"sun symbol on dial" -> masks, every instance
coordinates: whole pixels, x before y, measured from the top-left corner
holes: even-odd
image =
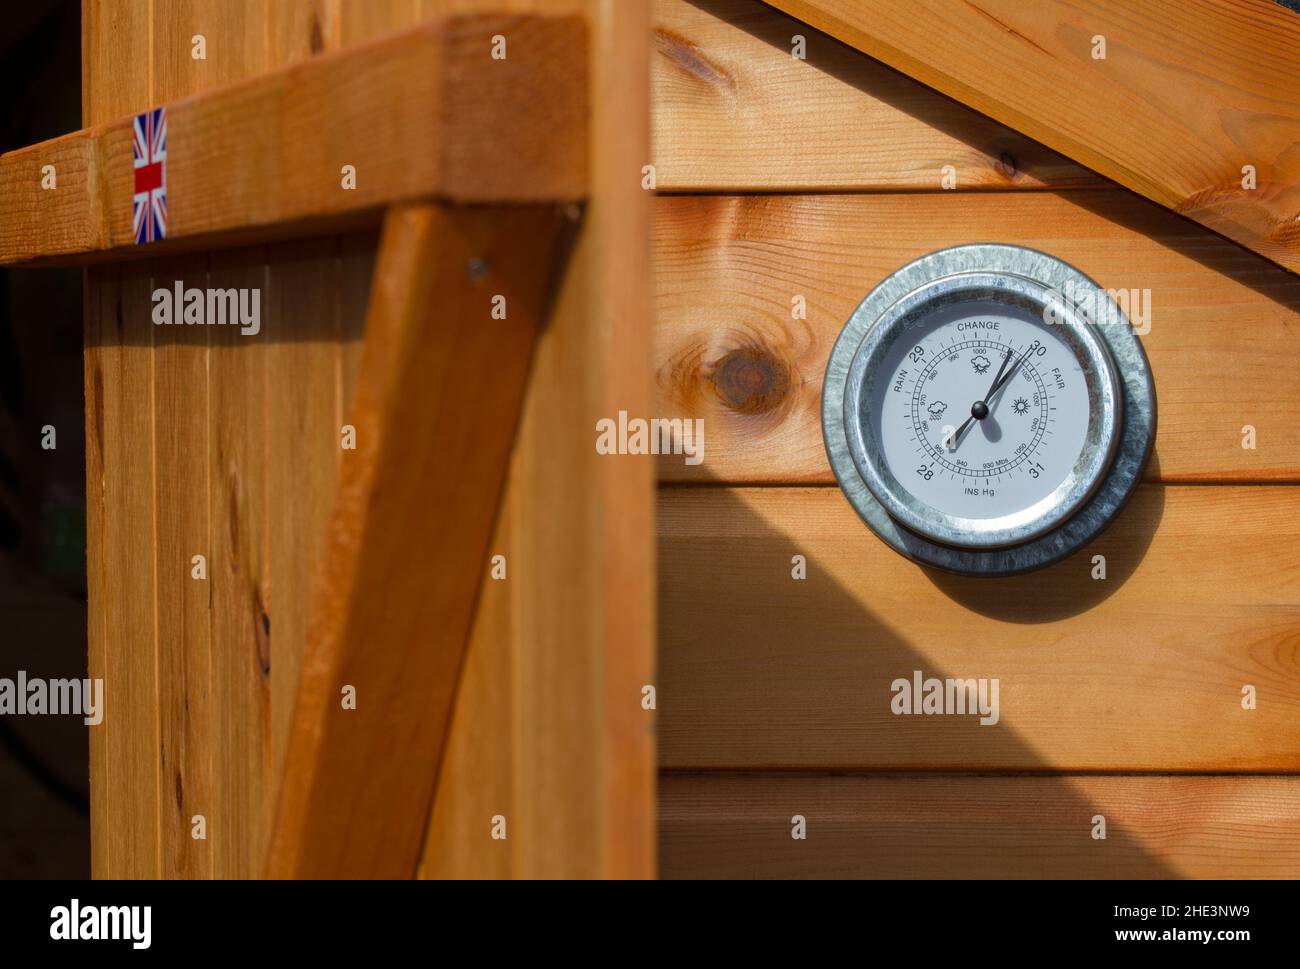
[[[1029,403],[1025,398],[1021,397],[1022,398],[1016,398],[1013,402],[1012,408],[1015,414],[1019,415],[1023,415],[1027,413],[1029,409]]]

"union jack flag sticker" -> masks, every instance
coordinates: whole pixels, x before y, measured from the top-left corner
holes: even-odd
[[[134,168],[134,207],[133,224],[136,245],[165,239],[167,230],[166,165],[167,120],[165,108],[160,107],[135,117],[133,150]]]

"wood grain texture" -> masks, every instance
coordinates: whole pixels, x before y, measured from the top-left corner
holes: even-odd
[[[1163,205],[1185,215],[1292,270],[1300,270],[1300,154],[1295,145],[1300,118],[1300,19],[1282,5],[1266,0],[1176,2],[1156,0],[1137,6],[1117,0],[1048,0],[1030,5],[1009,0],[927,0],[902,6],[885,0],[773,0],[774,6]],[[1259,184],[1254,190],[1242,187],[1245,165],[1254,166]],[[1094,57],[1098,36],[1106,38],[1106,57]]]
[[[495,13],[565,15],[586,13],[588,0],[492,0],[491,4],[480,0],[334,0],[344,42],[350,44],[406,27],[423,19],[481,13],[487,11]]]
[[[577,14],[588,18],[595,9],[589,0],[493,0],[491,8],[499,12],[522,13]],[[468,13],[484,9],[484,0],[414,0],[418,17],[443,16]],[[386,0],[400,7],[407,0]]]
[[[1108,184],[1099,175],[756,0],[655,0],[654,153],[659,189],[668,191],[941,190],[948,165],[958,190],[1093,186]],[[806,61],[791,56],[794,37],[804,37]]]
[[[338,239],[328,238],[283,244],[267,248],[269,288],[266,358],[266,416],[268,533],[271,633],[272,778],[278,783],[283,765],[298,684],[299,663],[307,641],[312,585],[318,570],[341,457],[340,376],[341,357],[340,276],[337,265]]]
[[[274,877],[414,875],[448,721],[539,324],[559,225],[556,211],[542,206],[497,210],[416,206],[392,211],[385,222],[354,409],[357,448],[344,459],[325,544],[289,741],[267,872]],[[506,296],[509,319],[491,320],[493,293]],[[342,708],[341,689],[355,687],[356,709]],[[482,279],[466,271],[475,258],[488,267]]]
[[[525,687],[520,678],[521,568],[526,567],[520,555],[522,526],[519,516],[518,459],[512,463],[484,570],[491,576],[495,555],[505,556],[505,578],[489,578],[481,587],[438,778],[418,872],[419,878],[474,879],[519,877],[530,836],[519,820],[526,805],[516,777],[521,769],[516,759],[522,743],[523,720],[519,713]],[[493,838],[496,817],[505,819],[507,838]]]
[[[153,390],[151,382],[149,296],[151,280],[147,267],[116,267],[88,274],[86,306],[88,550],[89,634],[89,675],[104,681],[103,721],[90,729],[91,768],[100,780],[92,794],[92,872],[96,877],[149,878],[159,875],[159,819],[160,803],[158,709],[160,700],[155,623],[154,544]]]
[[[152,0],[152,59],[153,96],[157,103],[164,104],[217,88],[232,81],[255,76],[267,70],[269,65],[266,58],[268,21],[277,8],[290,9],[301,7],[301,0],[290,3],[266,3],[261,0]],[[203,39],[203,58],[194,58],[196,36]]]
[[[520,436],[519,506],[522,585],[520,678],[528,687],[521,698],[520,782],[524,800],[518,821],[527,837],[520,866],[525,877],[651,877],[654,872],[654,718],[640,704],[642,685],[654,682],[654,467],[647,459],[596,455],[592,436],[597,420],[624,410],[639,414],[650,406],[649,224],[652,199],[634,176],[649,155],[649,6],[644,1],[590,6],[592,47],[592,191],[575,251],[539,350]]]
[[[822,379],[832,344],[858,302],[888,274],[926,251],[977,240],[1030,246],[1064,259],[1112,291],[1149,291],[1149,332],[1141,338],[1154,374],[1160,415],[1155,456],[1147,475],[1155,481],[1300,481],[1300,372],[1277,363],[1300,355],[1300,280],[1266,261],[1127,192],[1080,191],[1065,193],[1029,193],[842,196],[674,197],[657,199],[655,224],[657,416],[703,418],[706,444],[703,464],[690,467],[680,456],[660,458],[659,473],[664,480],[833,484],[822,441],[820,414]],[[1244,425],[1256,428],[1256,449],[1242,449]],[[794,319],[796,296],[806,300],[806,319]]]
[[[517,877],[651,877],[655,869],[653,712],[640,708],[641,686],[654,682],[653,465],[641,457],[599,457],[592,448],[594,422],[621,409],[642,413],[650,407],[649,224],[651,198],[627,172],[638,173],[649,153],[649,4],[641,0],[588,4],[592,48],[592,197],[577,226],[578,237],[538,349],[503,507],[509,510],[493,544],[508,556],[509,580],[486,587],[459,696],[421,868],[427,878],[507,872]],[[489,838],[491,815],[505,814],[510,835],[506,843]],[[501,705],[514,697],[508,716]]]
[[[266,412],[269,611],[271,627],[270,719],[272,806],[278,794],[299,678],[300,660],[306,646],[312,585],[318,568],[341,455],[342,409],[343,319],[345,287],[359,285],[364,293],[368,280],[358,284],[342,271],[341,240],[333,236],[270,245],[266,252],[268,292],[266,345]],[[314,0],[266,6],[266,57],[271,68],[297,63],[340,48],[339,25],[331,3]],[[364,302],[359,303],[349,324],[364,318]]]
[[[600,795],[599,780],[578,772],[591,762],[574,758],[566,776],[583,784],[569,788],[549,782],[547,773],[535,773],[524,760],[531,745],[545,757],[576,743],[599,747],[602,740],[580,732],[599,723],[600,708],[562,709],[547,702],[526,713],[522,708],[522,664],[536,646],[527,630],[526,586],[534,595],[547,595],[548,572],[537,570],[545,549],[535,550],[531,559],[523,557],[524,536],[534,534],[562,498],[557,492],[550,510],[529,508],[527,520],[519,517],[522,491],[527,485],[520,448],[516,450],[492,549],[506,555],[511,581],[486,583],[478,605],[426,837],[420,875],[427,878],[513,877],[570,871],[591,874],[599,872],[599,848],[582,842],[581,824],[600,813],[590,802]],[[405,24],[411,8],[404,0],[344,7],[344,22],[351,30],[374,33]],[[595,8],[583,0],[502,0],[496,7],[512,12],[587,13]],[[590,325],[589,309],[574,295],[547,325],[579,333]],[[629,140],[624,128],[616,136],[626,147],[604,170],[644,164],[643,133]],[[421,0],[418,16],[464,13],[480,0]],[[535,373],[527,407],[556,393],[557,382],[572,382],[573,372],[544,378]],[[505,817],[510,835],[505,841],[490,838],[493,816]],[[576,341],[562,350],[575,367],[583,349]],[[532,740],[542,721],[559,716],[561,723]],[[571,646],[575,653],[600,648],[586,639]],[[593,99],[612,94],[594,80]],[[570,278],[586,281],[588,269],[571,269]],[[624,120],[640,119],[645,107],[636,105]],[[553,467],[532,467],[527,474],[554,474]],[[630,232],[645,231],[639,215],[628,226]],[[641,2],[621,5],[638,14],[646,9]],[[629,807],[645,817],[648,800]],[[636,40],[625,32],[617,37],[621,46]],[[601,14],[595,23],[603,25],[619,20]],[[574,282],[566,292],[581,292],[585,282]],[[586,689],[586,681],[571,681],[572,690]],[[562,841],[548,842],[542,834],[560,834]],[[587,217],[583,232],[596,232],[592,221]],[[561,676],[561,670],[548,666],[547,675]],[[571,265],[585,267],[581,253]],[[600,166],[604,151],[592,163]]]
[[[1300,873],[1300,778],[1269,776],[1063,776],[1049,777],[905,776],[669,775],[660,780],[661,872],[666,878],[1230,878],[1296,878]],[[805,815],[807,840],[791,839],[791,816]],[[1106,817],[1107,839],[1092,839],[1096,814]]]
[[[151,20],[153,0],[81,0],[82,16],[81,48],[83,125],[88,128],[146,110],[151,105]]]
[[[121,874],[142,861],[131,846],[136,838],[160,837],[162,852],[155,865],[143,859],[143,875],[244,877],[262,871],[262,852],[292,698],[305,609],[302,593],[309,584],[325,525],[320,499],[354,384],[376,238],[365,234],[342,238],[333,253],[327,239],[244,250],[219,257],[214,279],[262,288],[263,332],[256,338],[227,338],[213,349],[211,402],[207,380],[192,380],[207,343],[151,329],[110,351],[154,371],[153,392],[163,400],[149,411],[168,420],[152,469],[167,493],[212,475],[211,498],[185,503],[168,497],[153,508],[159,534],[152,544],[161,597],[154,612],[160,669],[168,677],[198,655],[199,639],[184,638],[195,616],[181,598],[203,584],[176,586],[164,563],[211,528],[208,586],[213,597],[210,744],[203,748],[204,699],[198,682],[160,684],[156,738],[124,737],[110,766],[103,744],[96,744],[97,828],[112,830],[114,864],[97,861],[97,872]],[[134,83],[133,100],[126,84],[102,83],[106,97],[121,89],[116,109],[87,123],[107,120],[276,66],[316,56],[361,39],[349,26],[348,3],[274,4],[190,2],[166,6],[139,3],[140,32],[120,37],[129,4],[102,5],[94,76]],[[408,25],[406,5],[418,15],[465,13],[472,4],[441,2],[393,6],[396,18],[376,31]],[[135,769],[161,771],[162,780],[130,797],[113,781]],[[172,819],[202,812],[208,821],[208,841],[184,843],[190,831],[169,829]],[[209,61],[189,59],[190,36],[205,33]],[[106,318],[118,318],[123,304],[115,291],[100,293]],[[509,3],[510,11],[559,12],[556,4]],[[142,293],[151,285],[151,264],[111,275],[139,274]],[[465,784],[456,789],[467,798],[489,797],[492,788]],[[205,754],[211,765],[210,804],[203,802]],[[121,62],[135,36],[144,38],[138,58]],[[474,719],[481,737],[492,733],[491,714]],[[163,265],[193,276],[188,256]],[[644,138],[627,141],[627,152],[645,158]],[[131,718],[122,727],[137,732],[148,726],[147,718]],[[639,818],[653,816],[647,797],[634,806]],[[113,637],[122,637],[118,608],[109,617]],[[109,854],[109,837],[96,838],[96,856]],[[327,439],[316,439],[328,411],[332,429]],[[638,839],[645,857],[652,858],[651,835]],[[653,760],[642,756],[639,770],[650,778]],[[635,221],[643,247],[646,230],[642,211]],[[88,368],[88,416],[96,397]],[[622,156],[605,169],[617,181]],[[206,863],[193,863],[186,851],[210,856]],[[103,646],[91,649],[97,663],[107,658]],[[105,570],[95,569],[91,581],[102,584]],[[152,586],[135,590],[146,602]],[[600,795],[583,790],[575,801]],[[576,361],[580,343],[567,348]],[[627,119],[606,115],[611,126]]]
[[[85,274],[85,350],[87,493],[88,676],[102,678],[105,691],[103,723],[90,729],[92,876],[145,879],[160,874],[160,809],[158,717],[139,714],[158,709],[157,652],[154,625],[154,577],[151,565],[154,522],[153,413],[151,375],[151,325],[148,314],[151,265],[92,269]],[[149,7],[147,0],[83,0],[82,62],[83,122],[90,127],[149,105],[151,77],[137,65],[148,63]],[[120,51],[121,58],[91,56],[109,48]]]
[[[487,582],[482,588],[448,733],[419,871],[423,878],[510,877],[518,873],[521,838],[514,804],[517,733],[522,728],[517,705],[519,584]],[[415,17],[464,13],[480,0],[391,0],[344,0],[340,10],[345,43],[408,25]],[[517,562],[517,527],[513,510],[515,485],[507,485],[490,550],[507,555],[507,563]],[[373,245],[368,255],[359,238],[344,255],[344,267],[356,281],[345,286],[345,304],[363,293],[373,259]],[[583,13],[585,0],[501,0],[493,6],[504,12]],[[355,356],[345,343],[344,384],[346,401],[355,375]],[[502,840],[491,839],[492,817],[503,815],[513,836]]]
[[[586,189],[586,39],[580,18],[505,15],[446,18],[168,105],[168,239],[154,245],[154,252],[256,227],[304,227],[319,231],[329,217],[353,216],[397,200],[426,196],[473,202],[582,198]],[[121,255],[141,255],[132,232],[132,118],[126,117],[0,157],[0,264],[115,250]],[[39,188],[39,168],[53,160],[66,164],[53,202]],[[491,59],[492,37],[501,33],[511,41],[505,60]],[[227,12],[244,32],[261,22],[231,7]],[[356,167],[356,190],[341,188],[343,165]],[[183,61],[161,66],[161,77],[183,70]]]
[[[1300,491],[1293,487],[1143,486],[1107,532],[1076,556],[1046,570],[1011,579],[959,577],[923,570],[886,547],[863,525],[838,489],[672,487],[660,497],[660,765],[676,769],[769,768],[1067,771],[1294,771],[1300,768],[1300,556]],[[967,716],[902,716],[891,713],[892,683],[920,669],[925,677],[999,677],[1000,722],[986,727]],[[806,556],[807,579],[791,579],[793,555]],[[1242,688],[1257,689],[1258,709],[1242,709]],[[1093,580],[1094,555],[1105,556],[1107,579]]]
[[[296,0],[290,3],[266,3],[265,17],[267,54],[272,67],[300,62],[316,55],[338,49],[341,45],[340,0]]]
[[[87,657],[87,676],[103,683],[108,664],[109,645],[115,640],[107,625],[110,612],[105,591],[106,514],[104,484],[104,364],[111,358],[91,339],[116,312],[117,289],[112,283],[116,267],[94,267],[83,270],[83,314],[85,341],[83,360],[86,466]],[[90,819],[90,869],[92,877],[104,878],[114,871],[114,858],[110,850],[113,806],[110,795],[107,735],[110,727],[103,724],[88,730],[89,811]],[[111,714],[106,710],[105,719],[111,724]]]
[[[341,237],[339,246],[340,336],[340,384],[338,422],[341,426],[345,418],[350,415],[363,340],[365,317],[378,242],[378,233],[360,233]]]
[[[183,703],[159,725],[165,782],[174,781],[165,769],[168,750],[184,740],[187,760],[174,780],[176,791],[189,791],[181,835],[207,864],[198,870],[164,860],[163,877],[249,878],[258,872],[269,820],[270,624],[270,529],[266,403],[268,394],[267,335],[245,336],[233,328],[155,328],[154,373],[156,394],[167,386],[176,441],[173,454],[155,453],[156,475],[170,487],[164,499],[180,530],[192,540],[202,535],[209,579],[187,584],[205,587],[207,635],[195,632],[195,641],[207,646],[206,683],[187,683]],[[254,0],[181,0],[152,6],[152,102],[165,103],[195,96],[268,69],[267,6]],[[178,259],[172,265],[180,271],[159,283],[258,290],[263,327],[275,319],[263,247]],[[176,620],[170,603],[159,602],[160,656],[189,643],[168,633]],[[189,560],[193,554],[160,536],[155,554],[160,561]],[[206,819],[206,839],[192,840],[189,822],[198,814]],[[193,58],[193,37],[204,38],[206,58]]]
[[[212,801],[212,734],[214,715],[211,693],[212,616],[211,535],[209,512],[209,368],[207,327],[153,328],[153,419],[155,438],[152,460],[156,484],[153,561],[155,574],[159,688],[158,729],[160,769],[160,873],[165,877],[199,878],[212,877],[211,840],[193,838],[193,818],[210,816]],[[208,284],[208,256],[200,254],[159,260],[155,270],[156,286],[170,289],[178,279],[191,288]],[[194,578],[194,556],[203,555],[203,577]]]
[[[210,436],[225,434],[209,412],[209,334],[206,327],[154,328],[151,357],[155,404],[154,472],[157,483],[154,560],[158,593],[156,615],[160,693],[158,728],[161,797],[159,807],[162,855],[159,874],[163,877],[198,878],[233,875],[230,823],[214,826],[216,802],[225,796],[224,775],[214,783],[213,764],[229,760],[213,753],[214,735],[224,712],[214,704],[214,652],[224,655],[225,644],[211,636],[226,625],[212,614],[213,601],[226,602],[213,571],[225,561],[212,553]],[[252,2],[217,4],[201,0],[180,0],[174,3],[151,5],[148,75],[153,103],[175,101],[262,68],[261,21]],[[155,283],[160,288],[208,286],[209,256],[199,253],[156,260]],[[211,47],[205,60],[192,58],[192,38],[200,33]],[[193,578],[193,556],[203,555],[206,578]],[[204,838],[193,838],[195,818],[204,819]],[[218,362],[218,376],[228,382],[233,375]],[[229,387],[217,391],[219,400],[233,396]],[[253,390],[257,400],[262,393],[260,381]],[[216,670],[228,669],[217,656]],[[94,56],[110,59],[116,55],[105,52]],[[228,695],[218,682],[218,696]]]
[[[266,409],[267,358],[255,338],[242,335],[238,327],[212,327],[209,366],[209,452],[211,547],[209,570],[212,593],[213,808],[209,821],[215,875],[224,878],[256,878],[266,845],[271,805],[271,644]],[[213,253],[209,278],[212,288],[265,289],[267,274],[264,247]]]
[[[219,257],[220,273],[260,290],[263,332],[257,337],[228,337],[216,350],[214,396],[222,410],[209,413],[208,331],[204,328],[137,330],[126,336],[95,337],[87,350],[87,403],[91,484],[103,477],[96,413],[103,411],[104,380],[89,362],[105,353],[152,371],[153,402],[147,404],[155,437],[133,444],[137,459],[150,453],[157,486],[152,520],[158,679],[156,736],[124,748],[142,758],[151,745],[160,783],[131,793],[112,780],[133,765],[110,764],[93,731],[97,874],[125,873],[121,851],[116,868],[104,858],[110,843],[156,837],[161,853],[154,873],[167,877],[240,877],[260,872],[274,784],[296,686],[297,662],[305,638],[307,595],[332,492],[345,390],[345,353],[354,368],[375,237],[347,237],[345,249],[332,237]],[[145,49],[131,68],[139,91],[134,102],[118,95],[110,117],[190,95],[338,45],[325,4],[193,1],[162,5],[109,4],[92,12],[87,24],[111,31],[91,48],[97,52],[88,69],[104,92],[122,91],[118,57],[132,53],[124,14],[138,13]],[[209,283],[207,255],[189,255],[142,263],[112,275],[92,274],[86,289],[106,320],[147,313],[148,299],[122,304],[120,278],[126,275],[200,287]],[[103,509],[101,496],[90,504],[91,584],[102,589]],[[92,663],[103,663],[104,641],[123,636],[117,604],[92,626]],[[151,597],[153,586],[116,587],[123,603]],[[209,579],[191,579],[192,555],[206,555]],[[191,37],[203,33],[210,57],[191,59]],[[191,838],[191,819],[200,814],[208,824],[207,839]],[[149,719],[130,716],[122,729],[143,730]],[[227,470],[209,497],[209,474]]]

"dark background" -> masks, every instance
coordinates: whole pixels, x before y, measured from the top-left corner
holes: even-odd
[[[0,677],[14,678],[20,668],[34,678],[86,676],[85,474],[81,270],[0,270]],[[89,877],[88,730],[79,716],[0,716],[0,878]],[[78,0],[19,0],[6,6],[0,20],[0,152],[9,151],[81,128],[80,7]],[[42,426],[56,427],[56,450],[41,449]]]

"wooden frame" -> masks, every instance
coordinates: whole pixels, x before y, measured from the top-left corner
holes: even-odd
[[[122,118],[0,156],[0,264],[82,262],[91,253],[137,256],[317,233],[375,218],[383,206],[406,199],[435,198],[472,203],[581,199],[587,184],[587,71],[584,21],[575,17],[476,15],[442,19],[167,105],[168,151],[166,170],[169,215],[166,241],[137,248],[132,227],[134,117]],[[510,35],[507,58],[493,59],[492,37]],[[57,191],[42,188],[45,166],[54,166]],[[353,168],[356,188],[344,188],[344,165]]]

